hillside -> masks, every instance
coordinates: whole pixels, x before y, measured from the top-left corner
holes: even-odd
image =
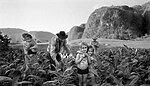
[[[4,35],[8,35],[12,40],[11,39],[11,43],[21,43],[22,41],[21,34],[25,32],[27,32],[27,31],[22,29],[16,28],[0,28],[0,32],[1,30]],[[32,33],[30,34],[35,38],[37,38],[35,39],[39,42],[48,42],[51,38],[51,37],[55,35],[49,32],[39,31],[31,31],[28,33]]]
[[[86,23],[85,24],[84,30],[79,26],[75,26],[72,28],[71,29],[69,33],[69,41],[72,40],[74,40],[82,38],[91,38],[94,36],[96,36],[100,38],[113,39],[130,40],[131,40],[142,37],[146,35],[150,35],[150,2],[148,2],[142,5],[136,5],[132,7],[126,6],[127,5],[117,6],[112,6],[102,7],[97,9],[91,13]]]
[[[83,34],[85,28],[85,24],[81,24],[80,26],[76,26],[72,27],[68,34],[68,41],[74,40],[82,38],[82,34]]]
[[[141,14],[131,7],[125,6],[113,6],[109,7],[103,7],[95,10],[90,16],[87,22],[85,31],[84,32],[82,38],[90,38],[94,36],[95,36],[103,38],[114,39],[118,39],[127,40],[136,38],[142,36],[144,34],[142,26],[143,22],[143,18]]]
[[[16,28],[0,28],[0,32],[1,30],[4,35],[8,35],[11,39],[11,42],[14,43],[20,43],[21,41],[21,34],[25,32],[27,32],[27,31],[22,29]]]
[[[50,39],[55,35],[49,32],[39,31],[31,31],[28,33],[30,33],[36,38],[38,42],[49,42],[50,40]]]

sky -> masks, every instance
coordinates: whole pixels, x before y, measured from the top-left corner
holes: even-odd
[[[149,1],[150,1],[150,0],[0,0],[0,28],[20,28],[29,31],[47,31],[55,34],[59,32],[60,31],[64,31],[68,32],[74,26],[78,26],[82,24],[87,22],[88,18],[90,15],[94,10],[103,6],[108,6],[115,5],[113,6],[120,5],[129,5],[127,6],[141,5]]]

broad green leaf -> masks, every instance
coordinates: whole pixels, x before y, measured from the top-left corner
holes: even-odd
[[[46,74],[46,71],[41,69],[39,70],[37,71],[39,72],[43,72],[41,73]]]
[[[99,77],[97,70],[93,69],[89,69],[89,73],[90,72],[94,74],[98,77]]]
[[[110,75],[113,79],[115,83],[119,86],[123,86],[122,81],[121,80],[116,78],[114,75],[110,74]]]
[[[20,81],[22,82],[17,82],[17,84],[31,84],[33,82],[27,81]]]
[[[13,80],[9,77],[4,76],[0,76],[0,81],[11,81]]]
[[[55,81],[47,81],[42,84],[42,86],[52,86],[57,85],[55,84],[59,81],[57,80],[53,80]]]
[[[31,78],[38,79],[42,79],[38,76],[34,75],[28,75],[27,78]]]
[[[69,67],[64,71],[63,76],[70,75],[74,72],[72,68],[74,66],[70,66],[72,67]],[[69,73],[69,74],[68,75],[68,73]]]
[[[127,86],[134,86],[134,84],[138,81],[139,77],[137,75],[134,75],[130,77],[133,78],[129,85]]]

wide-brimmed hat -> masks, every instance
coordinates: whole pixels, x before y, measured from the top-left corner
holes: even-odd
[[[97,40],[97,37],[94,37],[91,39],[96,40]]]
[[[56,34],[59,38],[64,39],[66,39],[68,36],[64,31],[60,31],[60,32]]]
[[[28,33],[22,33],[23,42],[24,41],[29,41],[31,40],[27,40],[24,38],[29,37],[32,39],[32,35]]]

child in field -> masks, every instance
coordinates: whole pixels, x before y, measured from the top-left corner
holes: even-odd
[[[90,45],[88,51],[88,55],[90,56],[91,62],[90,68],[93,68],[96,64],[96,55],[94,54],[94,50],[93,46]]]
[[[78,72],[76,73],[78,73],[79,81],[79,86],[83,86],[87,86],[86,83],[87,76],[89,72],[89,67],[90,59],[87,53],[88,49],[88,44],[86,42],[82,42],[80,46],[80,49],[77,53],[75,61],[77,65]],[[82,84],[83,82],[83,85]]]
[[[97,53],[99,46],[100,48],[100,45],[98,41],[97,42],[97,37],[93,37],[92,39],[93,39],[90,44],[92,47],[93,45],[94,51],[94,53],[97,54],[98,52]]]
[[[91,60],[91,63],[89,67],[89,74],[91,78],[92,82],[91,83],[93,86],[95,83],[95,77],[93,72],[91,71],[94,69],[94,65],[95,66],[97,61],[96,60],[96,55],[94,54],[94,50],[93,46],[89,46],[88,53],[89,56]]]
[[[37,62],[37,56],[36,58],[37,50],[38,50],[37,45],[35,41],[29,33],[24,33],[22,34],[23,42],[23,46],[24,52],[26,56],[25,55],[25,60],[26,64],[30,63],[34,63]]]

